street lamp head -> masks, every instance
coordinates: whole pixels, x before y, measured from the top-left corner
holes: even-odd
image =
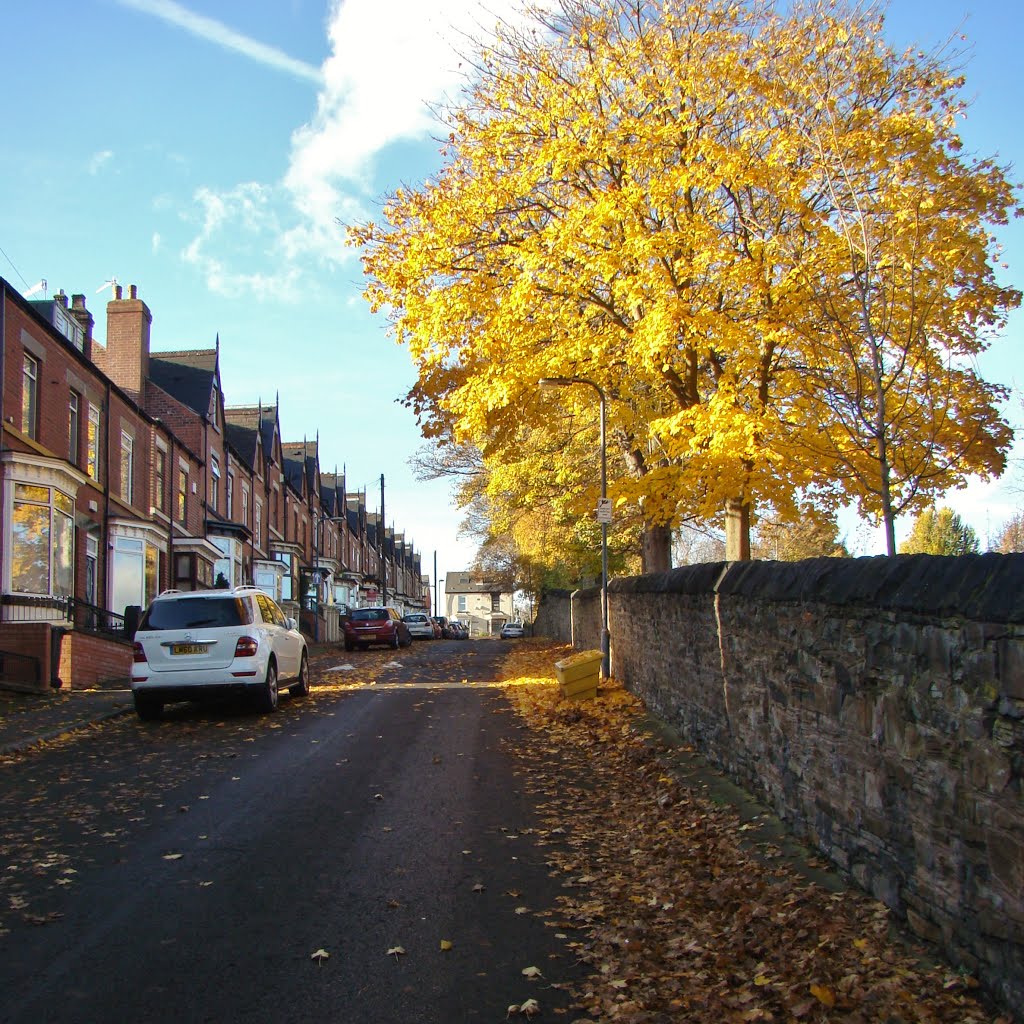
[[[568,386],[574,383],[573,379],[566,377],[543,377],[538,382],[539,386],[543,388]]]

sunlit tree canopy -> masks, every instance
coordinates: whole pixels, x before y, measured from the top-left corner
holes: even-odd
[[[942,56],[895,52],[885,43],[877,11],[839,3],[779,4],[739,0],[564,0],[551,12],[536,11],[525,29],[500,24],[496,40],[473,51],[464,96],[441,114],[447,136],[441,169],[431,180],[387,196],[381,221],[353,226],[349,240],[362,248],[369,301],[387,314],[419,370],[410,399],[427,435],[443,445],[473,444],[482,454],[490,512],[508,525],[544,521],[565,544],[592,513],[598,492],[597,400],[588,386],[539,391],[541,377],[577,377],[592,382],[607,398],[609,491],[620,527],[640,538],[688,520],[715,520],[728,504],[755,509],[765,504],[792,520],[807,500],[830,510],[852,501],[864,515],[888,522],[974,474],[1001,473],[1011,433],[997,412],[1002,390],[979,379],[973,363],[1020,297],[995,281],[992,228],[1014,214],[1014,191],[996,163],[962,156],[956,125],[962,80]]]

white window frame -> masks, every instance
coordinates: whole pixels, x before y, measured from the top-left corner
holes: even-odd
[[[121,449],[120,468],[121,472],[120,489],[120,495],[122,500],[130,505],[134,503],[134,438],[129,431],[122,429],[121,434]]]
[[[218,512],[219,489],[221,477],[221,471],[218,453],[210,452],[210,485],[209,506],[212,511]]]
[[[77,466],[79,462],[80,438],[80,421],[81,397],[77,391],[70,389],[69,394],[68,438],[69,446],[69,461],[73,465]]]
[[[25,351],[23,360],[22,381],[22,419],[21,426],[22,432],[31,438],[36,439],[38,433],[39,407],[39,383],[40,361],[37,357]]]
[[[87,461],[86,470],[89,477],[94,480],[99,481],[98,471],[100,466],[101,420],[99,407],[90,402],[88,409],[87,444]]]

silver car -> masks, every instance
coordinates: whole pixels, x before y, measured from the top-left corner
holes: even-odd
[[[310,693],[310,675],[306,642],[293,619],[287,618],[273,599],[257,587],[245,586],[232,589],[189,592],[167,591],[155,598],[148,608],[135,635],[131,685],[135,707],[140,719],[158,718],[166,702],[199,700],[236,694],[253,696],[262,710],[272,713],[278,705],[279,682],[286,682],[293,697]]]
[[[408,613],[403,616],[403,621],[407,626],[411,635],[415,639],[434,639],[435,635],[433,626],[429,617],[423,613]]]

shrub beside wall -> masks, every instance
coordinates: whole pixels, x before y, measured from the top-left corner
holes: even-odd
[[[947,557],[918,556],[814,560],[797,563],[755,562],[693,566],[650,576],[613,580],[609,588],[612,672],[710,759],[776,809],[777,813],[868,891],[902,915],[914,930],[979,975],[1010,1006],[1024,1006],[1024,555]],[[572,597],[576,647],[594,646],[599,634],[599,594],[586,591]]]

